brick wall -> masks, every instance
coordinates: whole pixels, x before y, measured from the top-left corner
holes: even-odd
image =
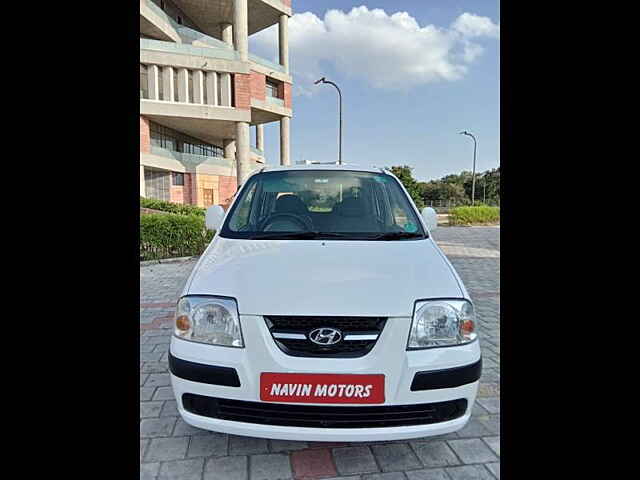
[[[150,138],[149,121],[144,117],[140,115],[140,153],[150,153],[151,149],[150,148]]]
[[[230,202],[232,197],[237,189],[237,180],[235,176],[219,176],[219,204],[223,205],[226,210]]]
[[[283,97],[284,101],[284,106],[287,108],[291,109],[292,107],[292,99],[291,88],[291,84],[287,83],[283,83],[284,87],[284,93]]]
[[[250,110],[251,85],[251,74],[243,74],[237,73],[233,75],[234,79],[235,101],[235,108]]]
[[[170,202],[182,204],[186,203],[184,197],[184,188],[183,186],[179,186],[171,185],[170,190]]]
[[[257,72],[251,71],[250,85],[251,95],[252,98],[256,98],[258,100],[264,101],[266,97],[266,75]]]

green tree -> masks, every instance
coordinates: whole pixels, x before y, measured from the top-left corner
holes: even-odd
[[[406,165],[402,166],[395,166],[391,168],[392,173],[400,180],[409,193],[414,202],[419,209],[422,209],[425,205],[421,193],[421,188],[418,182],[412,177],[412,168]]]

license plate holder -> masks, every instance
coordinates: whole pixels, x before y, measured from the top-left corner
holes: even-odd
[[[294,403],[311,403],[322,404],[326,403],[339,404],[380,404],[385,402],[385,376],[381,374],[327,374],[305,373],[282,373],[262,372],[260,378],[260,401]]]

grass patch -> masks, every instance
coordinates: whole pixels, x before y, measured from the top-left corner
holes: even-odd
[[[464,206],[451,209],[449,213],[449,225],[482,225],[499,223],[500,219],[500,207],[480,206]]]

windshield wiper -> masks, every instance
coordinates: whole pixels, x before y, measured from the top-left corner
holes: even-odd
[[[372,240],[393,240],[413,238],[427,238],[423,234],[415,232],[388,232],[369,238]]]
[[[250,239],[310,239],[333,238],[352,238],[354,234],[311,231],[306,231],[304,232],[260,232],[250,237]]]
[[[316,238],[316,232],[307,231],[305,232],[261,232],[253,235],[248,239],[312,239]]]

